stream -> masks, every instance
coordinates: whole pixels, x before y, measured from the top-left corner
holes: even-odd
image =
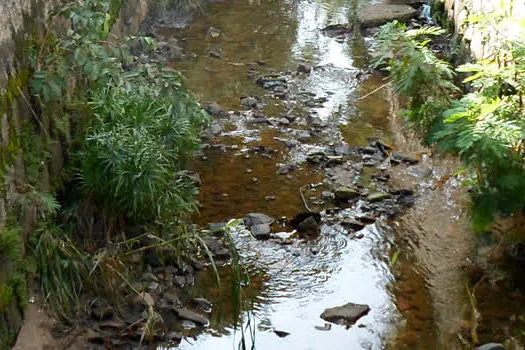
[[[331,145],[367,146],[368,138],[376,138],[387,144],[398,141],[401,131],[394,126],[392,98],[387,88],[367,95],[385,82],[380,75],[363,73],[369,62],[367,47],[371,39],[356,33],[331,37],[320,30],[330,24],[346,23],[364,3],[314,0],[306,1],[234,1],[210,3],[184,30],[162,29],[164,36],[176,35],[189,58],[173,63],[173,67],[182,71],[190,87],[201,101],[218,103],[228,114],[216,119],[210,144],[194,166],[200,177],[200,214],[194,218],[198,224],[219,223],[254,212],[290,218],[304,210],[299,190],[301,186],[323,182],[324,170],[306,161],[307,155]],[[400,236],[396,231],[401,224],[382,218],[360,231],[359,239],[327,220],[323,222],[319,236],[314,239],[295,239],[287,246],[275,240],[256,240],[243,229],[231,233],[251,280],[243,290],[245,310],[243,327],[248,348],[253,341],[258,349],[379,349],[387,347],[440,348],[429,294],[422,276],[407,253],[398,255],[396,271],[392,270],[390,262],[397,249],[394,245]],[[180,349],[229,349],[236,347],[243,336],[240,327],[235,328],[228,266],[221,268],[221,288],[217,287],[213,271],[209,269],[199,274],[190,295],[197,297],[206,296],[214,305],[210,326],[204,330],[186,330]],[[370,312],[350,328],[334,325],[328,330],[321,330],[326,324],[319,316],[325,308],[341,305],[350,302],[370,305]],[[286,76],[286,90],[265,89],[255,82],[258,76],[275,72]],[[330,202],[320,198],[323,186],[308,190],[306,197],[315,211],[325,210]],[[255,97],[260,106],[251,109],[240,106],[242,96]],[[358,184],[370,185],[371,168],[364,168],[357,178]],[[280,164],[294,164],[298,169],[285,176],[276,174]],[[430,189],[433,179],[423,176],[412,181],[412,185]],[[268,122],[251,123],[252,112],[268,117]],[[396,170],[399,180],[408,177],[406,165]],[[413,149],[403,143],[403,148],[414,153],[423,151],[419,148]],[[398,305],[398,294],[404,295],[403,305]],[[296,119],[281,120],[292,114]],[[395,289],[396,275],[401,282]],[[310,131],[301,139],[301,131]],[[307,69],[297,68],[306,63]],[[360,208],[344,209],[354,212]]]

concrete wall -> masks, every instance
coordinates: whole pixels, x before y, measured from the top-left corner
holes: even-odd
[[[20,148],[19,133],[21,125],[32,117],[27,86],[29,75],[27,58],[23,50],[23,44],[27,33],[33,33],[38,36],[43,34],[46,14],[55,4],[57,0],[0,0],[0,187],[4,190],[0,190],[0,235],[4,234],[6,219],[10,213],[10,204],[9,200],[17,189],[17,185],[26,183],[25,169]],[[20,289],[21,266],[20,262],[4,256],[0,246],[0,298],[4,298],[0,302],[0,349],[9,346],[17,332],[23,319],[23,309],[22,305],[26,296]],[[25,234],[31,230],[36,219],[36,212],[34,208],[30,208],[22,216],[21,225],[26,233],[21,232],[21,242],[24,241]],[[46,171],[42,176],[42,186],[46,187],[49,183],[49,177]],[[23,243],[21,247],[23,253]]]
[[[34,140],[42,137],[38,132],[38,125],[42,124],[49,126],[50,120],[41,120],[36,124],[28,87],[28,82],[30,75],[28,57],[24,50],[25,41],[31,37],[43,39],[49,11],[59,4],[61,0],[0,0],[0,350],[9,347],[14,339],[23,320],[23,303],[26,296],[15,295],[2,301],[3,294],[13,283],[14,279],[20,277],[21,267],[17,263],[2,254],[1,238],[6,229],[6,219],[10,222],[13,216],[11,200],[20,187],[28,182],[21,144],[21,127],[30,122],[37,126],[37,132],[31,136]],[[112,33],[117,36],[136,34],[147,14],[151,0],[124,0],[118,18],[112,29]],[[42,159],[37,180],[41,183],[33,184],[42,192],[50,191],[52,178],[58,176],[64,163],[63,156],[65,146],[58,140],[51,140],[50,148],[51,155],[50,159]],[[22,249],[28,236],[34,229],[36,222],[36,208],[28,208],[22,213],[16,213],[21,232]]]
[[[493,51],[493,48],[498,46],[499,42],[491,42],[486,40],[486,34],[492,31],[494,35],[497,28],[490,26],[482,32],[473,25],[468,23],[468,18],[472,15],[479,13],[493,14],[500,10],[501,0],[435,0],[434,2],[444,3],[446,13],[453,24],[457,33],[463,35],[464,43],[467,49],[475,59],[480,59],[488,57]],[[525,0],[504,0],[503,3],[512,4],[511,17],[508,22],[500,31],[513,38],[523,40],[524,34],[523,29],[516,23],[521,20],[525,20]]]

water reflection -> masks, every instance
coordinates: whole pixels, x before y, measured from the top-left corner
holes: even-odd
[[[295,71],[298,63],[307,62],[315,68],[303,79],[294,80],[289,88],[309,99],[323,97],[324,103],[297,112],[320,118],[329,125],[313,141],[319,143],[340,142],[343,136],[339,125],[348,124],[359,134],[375,135],[380,118],[386,119],[386,99],[377,99],[377,120],[370,129],[363,126],[370,122],[366,117],[358,118],[360,108],[355,99],[364,94],[357,75],[360,62],[354,58],[364,56],[364,44],[355,44],[359,37],[329,38],[320,30],[328,24],[348,22],[358,1],[264,1],[254,5],[244,0],[233,0],[226,3],[211,3],[183,35],[187,51],[196,54],[191,59],[173,64],[183,71],[191,88],[205,101],[217,101],[229,109],[239,109],[239,96],[244,95],[261,96],[266,104],[262,111],[270,117],[277,117],[282,111],[298,108],[293,101],[278,102],[266,96],[267,92],[256,85],[247,71]],[[297,240],[291,245],[284,246],[275,241],[258,241],[239,231],[234,237],[252,281],[245,290],[244,305],[255,319],[256,343],[258,349],[380,349],[396,321],[396,311],[388,286],[392,279],[388,266],[388,244],[385,233],[374,226],[367,227],[361,240],[351,238],[336,228],[324,225],[319,239],[312,241]],[[305,165],[291,179],[275,176],[275,163],[304,158],[305,150],[314,150],[316,145],[304,145],[289,153],[274,137],[281,136],[274,129],[248,133],[258,143],[278,150],[271,160],[257,156],[248,159],[230,152],[209,152],[207,161],[196,165],[202,179],[201,197],[204,207],[197,221],[201,223],[226,221],[230,218],[242,216],[250,212],[264,212],[274,216],[291,216],[303,210],[298,188],[304,184],[319,182],[322,176]],[[234,323],[228,277],[228,268],[221,270],[222,290],[216,287],[213,275],[210,271],[200,274],[195,288],[188,292],[194,296],[208,296],[215,305],[209,329],[194,338],[185,339],[179,347],[183,349],[230,349],[238,344],[241,331],[232,329]],[[325,308],[345,304],[349,302],[370,304],[371,312],[350,329],[334,325],[329,332],[314,328],[325,323],[319,316]],[[210,27],[218,29],[221,36],[212,39],[207,33]],[[209,49],[221,52],[223,59],[210,58]],[[264,195],[277,194],[275,201],[265,201]],[[274,330],[291,333],[281,339]],[[252,177],[258,177],[258,186],[253,185]],[[231,129],[228,135],[242,136]],[[237,131],[243,126],[233,123]],[[233,141],[243,148],[242,141]],[[227,144],[232,139],[220,139]]]

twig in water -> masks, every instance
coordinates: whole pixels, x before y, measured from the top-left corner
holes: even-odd
[[[358,101],[366,98],[380,90],[392,84],[392,81],[390,81],[386,83],[375,89],[369,93],[357,99]]]
[[[299,190],[300,192],[301,197],[303,204],[308,212],[312,212],[312,211],[309,207],[304,196],[303,192],[303,188],[309,186],[308,184],[306,185],[301,186]]]

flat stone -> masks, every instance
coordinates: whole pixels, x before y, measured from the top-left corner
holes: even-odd
[[[255,224],[257,225],[252,225],[250,229],[253,236],[258,239],[263,239],[268,238],[270,237],[271,229],[270,224]]]
[[[344,228],[349,229],[354,231],[358,231],[364,228],[365,225],[362,223],[352,218],[345,218],[341,223],[341,224]]]
[[[368,194],[367,200],[373,202],[375,202],[383,200],[391,197],[390,193],[376,192],[369,195]]]
[[[363,8],[358,12],[358,16],[361,27],[366,28],[379,26],[395,20],[402,22],[409,20],[417,15],[417,10],[408,5],[386,4],[375,4]]]
[[[414,177],[420,178],[424,178],[429,177],[432,173],[432,168],[422,165],[415,165],[407,168],[407,170],[408,174]]]
[[[273,223],[275,219],[265,214],[261,213],[250,213],[243,218],[244,224],[249,227],[250,227],[257,224],[267,224],[269,225]]]
[[[308,141],[311,137],[311,133],[305,130],[302,130],[297,133],[297,140],[304,142],[304,141]]]
[[[179,318],[190,321],[203,326],[207,326],[209,324],[209,320],[204,316],[200,314],[190,310],[186,308],[173,308],[174,312],[176,313]]]
[[[368,305],[362,304],[347,303],[347,304],[341,306],[330,308],[324,310],[320,317],[326,321],[338,324],[354,324],[357,320],[366,315],[370,311],[370,307]]]
[[[355,189],[343,186],[339,187],[334,190],[334,195],[337,200],[348,200],[356,197],[360,195],[359,191]]]

